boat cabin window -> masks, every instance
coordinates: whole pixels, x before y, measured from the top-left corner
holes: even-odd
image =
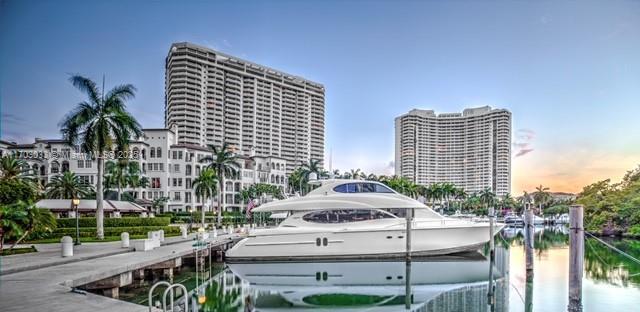
[[[335,192],[344,193],[394,193],[391,189],[383,185],[378,184],[374,183],[361,182],[359,183],[348,183],[339,185],[333,188]]]
[[[304,215],[303,220],[308,222],[317,223],[343,223],[390,218],[395,218],[394,216],[386,212],[378,210],[327,210],[325,211],[315,211]]]

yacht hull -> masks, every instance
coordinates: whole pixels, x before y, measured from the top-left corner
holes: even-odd
[[[308,229],[303,232],[292,231],[287,233],[253,235],[240,241],[225,254],[229,261],[274,261],[311,259],[316,260],[351,259],[395,258],[406,256],[406,231],[396,227],[389,229],[333,230],[319,229],[315,231]],[[474,224],[472,225],[417,228],[412,230],[411,245],[411,255],[416,256],[429,256],[449,254],[472,250],[476,250],[489,240],[489,224]],[[496,233],[501,229],[502,225],[494,227]]]

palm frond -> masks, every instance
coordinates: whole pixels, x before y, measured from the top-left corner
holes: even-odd
[[[74,75],[69,78],[69,81],[78,89],[87,94],[90,100],[95,104],[101,104],[101,97],[98,88],[95,83],[91,79],[78,75]]]

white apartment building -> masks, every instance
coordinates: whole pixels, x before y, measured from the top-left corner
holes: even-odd
[[[479,192],[488,187],[500,197],[511,191],[511,113],[504,109],[493,109],[486,105],[485,107],[465,109],[462,113],[445,113],[436,115],[435,111],[415,109],[395,119],[395,175],[406,177],[419,184],[426,185],[443,182],[449,182],[465,189],[468,194]]]
[[[200,210],[204,206],[208,212],[217,206],[217,198],[214,198],[214,206],[210,207],[210,200],[205,201],[194,194],[193,181],[207,164],[199,162],[203,157],[212,155],[209,150],[201,146],[178,143],[176,132],[168,129],[143,129],[143,136],[130,143],[130,154],[140,156],[132,161],[139,161],[143,176],[148,178],[149,186],[145,188],[131,189],[127,188],[122,191],[130,192],[139,203],[148,205],[152,200],[164,197],[169,198],[162,211],[177,211]],[[97,180],[97,164],[95,160],[87,159],[78,147],[70,146],[65,140],[36,138],[33,144],[18,144],[0,140],[0,154],[14,153],[27,162],[34,175],[43,186],[50,181],[53,176],[69,171],[75,172],[82,181],[95,187]],[[239,161],[240,170],[238,179],[225,181],[225,210],[241,211],[244,207],[238,196],[243,187],[257,183],[266,183],[279,186],[284,190],[287,184],[286,169],[286,160],[276,157],[242,156]]]
[[[323,85],[210,49],[189,43],[175,43],[171,47],[166,60],[165,95],[165,127],[170,128],[176,127],[178,135],[177,143],[202,146],[213,145],[219,146],[225,141],[237,148],[242,156],[273,157],[285,161],[285,172],[289,173],[303,162],[313,159],[324,161],[325,90]]]

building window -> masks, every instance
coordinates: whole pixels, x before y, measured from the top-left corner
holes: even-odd
[[[178,159],[182,159],[183,155],[183,153],[184,152],[180,151],[178,153]]]
[[[162,152],[160,147],[158,147],[157,150],[156,154],[158,155],[155,155],[159,158],[162,157]]]
[[[68,172],[69,170],[69,162],[67,161],[63,161],[62,164],[62,170],[63,174],[64,172]]]
[[[151,179],[151,187],[154,188],[160,188],[161,186],[160,182],[160,178],[155,177]]]
[[[159,167],[160,171],[164,172],[164,164],[163,163],[159,163]]]
[[[191,175],[192,167],[191,165],[187,164],[185,167],[185,175],[189,176]]]
[[[172,155],[173,153],[173,159],[177,159],[177,151],[173,151]]]
[[[155,148],[151,147],[153,148],[150,148],[150,158],[155,158]]]
[[[191,189],[192,187],[192,183],[191,178],[186,178],[185,181],[185,185],[186,189]]]
[[[180,192],[175,192],[174,195],[174,200],[179,200],[177,201],[181,200]]]
[[[88,159],[90,160],[86,160],[84,161],[85,167],[86,168],[92,168],[92,160]]]
[[[84,167],[84,160],[78,160],[77,163],[77,168],[79,169],[83,169]]]
[[[179,173],[180,171],[180,165],[178,164],[174,164],[174,172]]]
[[[55,161],[51,163],[51,173],[56,173],[60,172],[60,166],[57,161]]]

